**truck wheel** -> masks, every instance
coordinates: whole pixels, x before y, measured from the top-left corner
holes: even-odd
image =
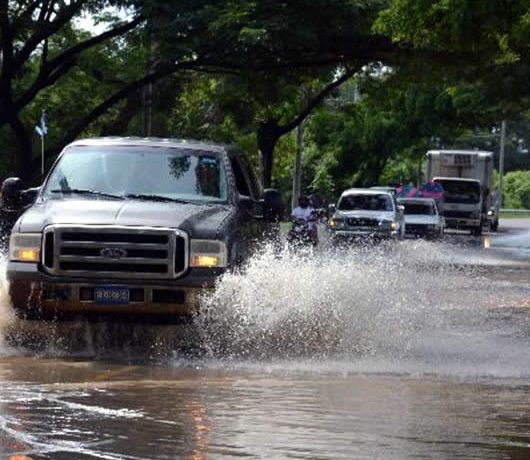
[[[497,218],[491,225],[490,227],[491,231],[496,232],[498,228],[499,222]]]
[[[480,226],[473,228],[471,231],[471,235],[476,236],[481,236],[482,234],[482,226]]]

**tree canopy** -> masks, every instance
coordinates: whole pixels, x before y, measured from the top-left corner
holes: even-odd
[[[529,167],[528,155],[530,10],[528,0],[432,0],[203,0],[166,1],[155,0],[0,0],[0,136],[3,146],[0,170],[37,180],[40,162],[34,126],[45,109],[49,126],[45,153],[49,163],[65,144],[82,135],[146,135],[200,137],[239,145],[261,169],[264,185],[278,184],[288,189],[294,145],[293,129],[305,122],[304,186],[323,189],[331,194],[346,186],[414,176],[425,149],[436,146],[483,146],[497,149],[499,120],[508,119],[507,169]],[[78,20],[85,15],[105,26],[100,32],[82,30]]]

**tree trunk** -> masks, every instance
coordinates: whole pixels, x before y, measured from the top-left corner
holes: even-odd
[[[260,124],[257,131],[257,141],[260,154],[261,177],[263,186],[265,188],[270,188],[272,181],[272,172],[274,156],[274,150],[277,143],[282,134],[281,135],[281,130],[276,120],[271,120]]]
[[[32,163],[32,147],[31,136],[17,114],[8,117],[8,122],[12,130],[18,144],[19,152],[17,166],[18,174],[24,181],[29,182],[31,179],[33,170]]]
[[[117,117],[110,123],[102,128],[100,132],[100,136],[123,135],[131,121],[138,112],[138,109],[141,104],[141,99],[140,94],[138,91],[128,96],[125,104],[120,111]]]

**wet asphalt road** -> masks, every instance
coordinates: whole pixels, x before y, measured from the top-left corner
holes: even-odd
[[[125,325],[83,324],[32,326],[11,320],[3,287],[0,319],[0,459],[207,459],[225,458],[302,459],[530,459],[530,261],[522,249],[530,222],[509,219],[498,234],[475,240],[464,234],[452,234],[443,244],[408,240],[398,247],[311,256],[261,254],[244,273],[227,276],[204,306],[216,309],[212,325],[199,322],[191,329]],[[201,348],[184,346],[200,337]],[[485,239],[491,237],[492,250],[483,249]]]

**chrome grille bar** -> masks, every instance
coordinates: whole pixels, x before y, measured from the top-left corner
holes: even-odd
[[[60,225],[46,226],[45,234],[52,233],[54,237],[53,266],[43,265],[44,270],[53,275],[82,276],[117,279],[124,278],[167,279],[177,278],[188,269],[188,237],[186,233],[177,229],[148,227],[73,225]],[[183,269],[178,272],[174,268],[178,267]],[[177,244],[178,239],[182,240]]]

